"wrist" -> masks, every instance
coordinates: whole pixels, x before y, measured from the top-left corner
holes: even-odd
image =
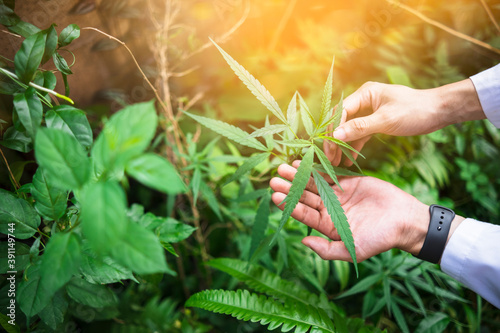
[[[438,107],[437,106],[438,112],[437,116],[440,123],[445,124],[442,127],[453,124],[460,123],[467,121],[474,120],[487,119],[483,111],[476,91],[474,85],[470,79],[466,79],[461,81],[446,85],[434,89],[437,95]]]

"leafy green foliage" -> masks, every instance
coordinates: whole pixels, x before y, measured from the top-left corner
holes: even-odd
[[[0,190],[0,197],[2,204],[0,207],[0,232],[4,234],[9,234],[10,224],[15,223],[15,237],[19,239],[27,239],[34,235],[37,231],[37,229],[41,222],[41,219],[35,210],[26,200],[19,198],[4,190]]]
[[[51,220],[57,220],[63,216],[66,211],[67,206],[68,194],[67,192],[54,186],[47,177],[43,169],[44,168],[39,168],[33,177],[33,185],[31,189],[31,193],[35,201],[35,205],[34,206],[38,213],[46,219]]]

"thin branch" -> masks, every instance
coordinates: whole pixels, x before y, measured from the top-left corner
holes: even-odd
[[[15,178],[11,170],[8,162],[1,148],[0,147],[0,152],[3,158],[9,172],[9,174],[15,184],[15,185],[19,190],[20,186],[20,185]]]
[[[489,17],[489,18],[496,28],[499,33],[500,31],[500,27],[489,7],[486,3],[485,0],[480,0],[480,1],[482,5]]]
[[[451,34],[457,37],[462,39],[500,55],[500,50],[484,42],[479,40],[460,32],[453,29],[445,25],[430,18],[408,6],[392,0],[385,0],[394,5],[398,6],[416,16],[425,22],[430,24]]]
[[[1,31],[0,29],[0,31],[4,33],[12,36],[18,38],[22,38],[22,36],[2,29]]]

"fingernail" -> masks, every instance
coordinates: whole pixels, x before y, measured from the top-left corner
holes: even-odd
[[[333,133],[333,137],[336,139],[344,141],[346,138],[346,134],[344,129],[342,128],[337,128]]]

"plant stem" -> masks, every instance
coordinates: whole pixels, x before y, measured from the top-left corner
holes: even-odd
[[[494,25],[498,32],[500,32],[500,27],[493,14],[491,11],[491,10],[486,3],[485,0],[480,0],[480,1],[488,16],[491,21]]]
[[[408,6],[398,2],[391,0],[386,0],[386,1],[403,9],[416,16],[425,22],[430,24],[451,34],[457,37],[479,46],[500,55],[500,49],[494,47],[484,42],[467,35],[451,28],[445,25],[426,16],[420,12]]]
[[[9,172],[9,174],[15,184],[18,190],[20,187],[20,185],[15,178],[11,170],[8,162],[1,148],[0,147],[0,152],[3,158]]]

